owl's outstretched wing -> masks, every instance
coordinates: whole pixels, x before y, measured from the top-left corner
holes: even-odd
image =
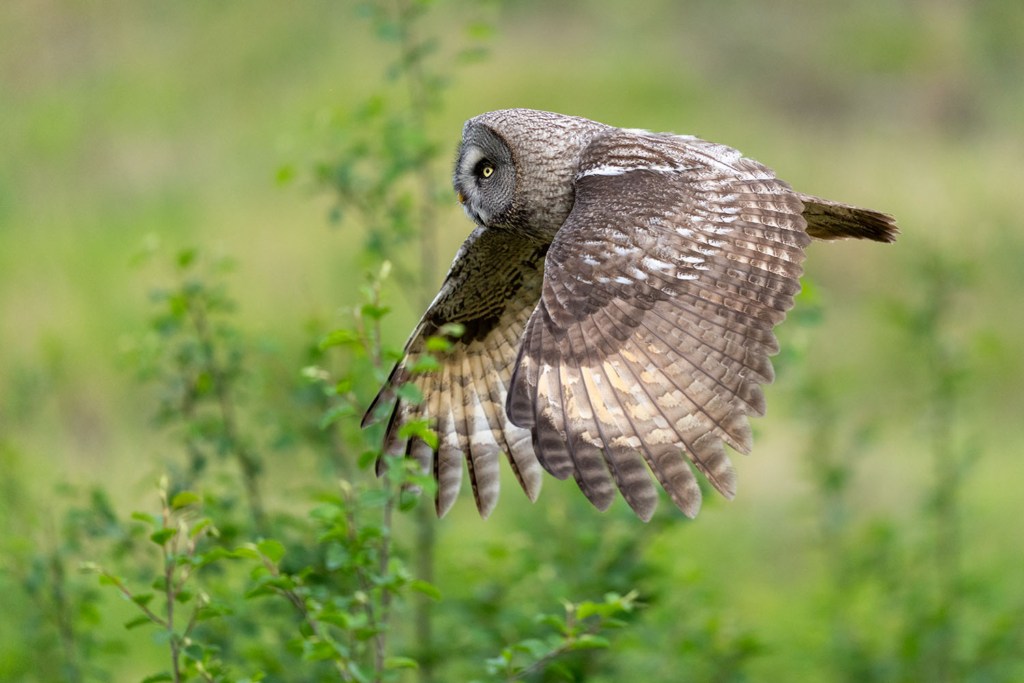
[[[610,506],[617,488],[642,520],[650,519],[658,500],[649,470],[683,512],[694,517],[701,503],[700,489],[687,459],[727,498],[735,496],[736,476],[722,443],[747,454],[753,443],[747,416],[763,416],[766,403],[759,385],[770,383],[774,376],[769,357],[779,349],[772,330],[794,303],[808,238],[801,200],[765,166],[741,156],[737,150],[691,138],[614,130],[596,137],[586,151],[577,180],[574,208],[547,251],[541,298],[525,329],[506,409],[513,424],[532,430],[537,457],[548,472],[561,479],[574,476],[583,493],[601,510]]]
[[[546,247],[501,231],[476,228],[461,247],[439,293],[407,341],[404,358],[395,368],[363,418],[363,427],[382,417],[383,405],[395,399],[385,437],[385,452],[413,456],[427,473],[432,471],[437,482],[436,508],[439,515],[445,514],[455,501],[461,487],[463,460],[467,463],[476,505],[485,518],[497,503],[499,488],[499,454],[505,453],[518,480],[531,500],[535,500],[541,488],[542,472],[534,454],[529,431],[510,424],[504,410],[506,395],[522,332],[539,297]],[[418,437],[404,438],[399,435],[404,424],[425,419],[440,439],[436,450]],[[459,323],[466,329],[460,337],[450,339],[450,350],[428,351],[428,342],[447,323]],[[414,385],[424,397],[419,404],[395,397],[396,389],[408,383]],[[438,360],[439,369],[420,362],[428,353]],[[428,371],[416,372],[418,364]]]

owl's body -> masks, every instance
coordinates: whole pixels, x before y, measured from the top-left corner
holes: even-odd
[[[453,182],[467,215],[478,225],[456,256],[442,289],[406,344],[406,355],[364,417],[364,424],[380,417],[379,406],[392,398],[393,388],[412,381],[425,397],[421,403],[395,402],[384,441],[387,453],[407,453],[437,478],[437,513],[444,514],[456,500],[466,462],[478,508],[485,517],[498,501],[499,457],[503,452],[531,501],[539,494],[543,469],[562,480],[572,475],[585,495],[602,511],[612,503],[616,488],[642,519],[650,519],[658,500],[651,473],[681,510],[694,517],[702,499],[691,464],[728,499],[735,495],[735,475],[723,444],[747,454],[753,445],[747,417],[765,414],[761,386],[774,380],[769,356],[779,350],[772,328],[784,318],[799,287],[804,248],[812,239],[864,238],[891,243],[897,232],[890,216],[796,193],[768,168],[730,148],[691,137],[617,128],[580,118],[522,109],[491,112],[466,122]],[[407,371],[427,350],[427,340],[448,323],[460,323],[466,329],[439,358],[441,369],[426,375]],[[440,438],[437,451],[419,438],[400,438],[401,425],[425,418]]]

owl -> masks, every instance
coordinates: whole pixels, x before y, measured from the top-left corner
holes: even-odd
[[[362,419],[365,426],[390,414],[384,437],[384,453],[409,456],[437,480],[435,507],[440,517],[451,508],[460,491],[465,463],[477,509],[486,518],[497,503],[502,455],[531,502],[539,495],[544,471],[559,479],[573,477],[584,495],[603,512],[619,493],[642,520],[650,520],[660,498],[654,480],[684,514],[695,517],[701,504],[700,475],[729,500],[736,494],[736,475],[724,446],[745,454],[753,447],[748,418],[766,414],[762,387],[775,379],[770,358],[779,348],[773,329],[795,303],[806,245],[813,239],[859,238],[892,243],[899,231],[889,215],[798,193],[766,167],[731,148],[694,137],[614,127],[578,117],[522,108],[485,113],[466,122],[452,179],[458,201],[476,226],[458,251],[439,293],[411,334],[404,355]],[[438,436],[436,446],[401,429],[412,421],[425,421]],[[398,397],[395,389],[410,382],[420,391],[420,402]],[[416,372],[419,360],[429,353],[438,361],[433,372]],[[429,344],[432,337],[448,334],[448,345]]]

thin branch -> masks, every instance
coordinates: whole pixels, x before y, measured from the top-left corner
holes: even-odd
[[[194,606],[192,614],[184,632],[183,633],[183,639],[189,638],[191,634],[198,622],[198,615],[201,608],[203,606],[198,599],[195,606]]]
[[[374,345],[371,333],[367,331],[360,309],[356,308],[354,315],[355,323],[360,341],[365,352],[371,360],[376,368],[383,369],[382,358],[379,342]],[[374,302],[376,306],[376,296]]]
[[[349,541],[354,544],[357,543],[357,537],[355,531],[358,526],[350,506],[346,506],[346,515]],[[371,594],[372,588],[363,568],[356,564],[355,571],[361,590],[366,594],[368,598]],[[364,610],[367,616],[369,628],[377,630],[377,622],[375,612],[371,600],[367,599],[364,603]]]
[[[325,634],[319,621],[311,615],[303,597],[292,589],[274,588],[276,592],[290,602],[300,615],[303,620],[309,625],[315,636],[324,642],[333,643],[329,635]],[[350,682],[355,680],[342,662],[337,659],[332,659],[335,667],[343,681]],[[262,564],[276,577],[280,577],[280,571],[275,564],[264,558]]]
[[[65,574],[59,551],[54,550],[49,558],[50,570],[52,578],[51,591],[53,605],[52,618],[57,626],[65,656],[68,674],[75,681],[81,680],[82,676],[76,655],[74,624],[70,612],[70,608],[65,589]],[[45,602],[40,596],[39,603]],[[44,614],[51,610],[43,610]]]
[[[220,411],[225,437],[234,452],[242,473],[247,496],[254,519],[258,528],[266,529],[266,520],[259,486],[258,475],[259,467],[255,457],[251,454],[241,439],[238,428],[229,384],[222,369],[216,362],[214,341],[208,327],[204,310],[190,299],[188,309],[204,353],[206,369],[212,380]]]
[[[384,487],[386,495],[386,501],[384,506],[379,564],[379,570],[382,577],[386,576],[388,572],[389,556],[391,540],[392,516],[396,493],[391,481],[391,471],[390,462],[384,478]],[[386,649],[387,627],[391,601],[391,593],[385,584],[381,589],[381,607],[379,625],[376,641],[376,666],[378,683],[383,680]],[[398,457],[385,455],[385,458]]]
[[[429,159],[423,159],[416,171],[420,189],[420,306],[425,311],[431,302],[430,294],[436,282],[437,244],[437,228],[435,206],[435,183]],[[415,45],[412,15],[414,10],[406,0],[398,0],[401,60],[407,67],[404,71],[410,102],[410,114],[413,126],[425,137],[427,104],[425,78],[420,60],[412,58]],[[418,595],[415,604],[415,635],[420,658],[420,681],[430,683],[434,680],[432,619],[433,603],[428,596]],[[421,580],[434,583],[434,548],[436,541],[436,532],[429,505],[418,505],[416,515],[416,573]]]
[[[570,651],[572,647],[578,640],[579,636],[566,637],[566,640],[560,647],[545,655],[529,666],[511,674],[506,680],[509,683],[514,681],[521,680],[531,674],[541,670],[551,661]],[[581,635],[593,635],[600,631],[604,624],[603,619],[596,622]]]
[[[164,587],[166,596],[167,612],[166,627],[169,637],[169,641],[172,657],[173,674],[175,683],[181,683],[180,664],[180,644],[175,637],[173,629],[174,605],[175,597],[173,580],[176,563],[173,550],[169,553],[168,544],[175,541],[165,542],[162,546],[162,553],[164,561]],[[163,506],[162,515],[163,527],[169,528],[171,513],[167,500],[166,492],[162,491]]]
[[[101,574],[109,579],[115,587],[119,589],[129,600],[135,603],[138,607],[150,620],[166,629],[168,628],[167,622],[155,614],[145,605],[134,601],[133,593],[122,583],[118,577],[105,571],[101,571]]]

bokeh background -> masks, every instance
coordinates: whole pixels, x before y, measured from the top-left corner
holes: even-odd
[[[417,29],[439,40],[428,66],[448,81],[425,122],[442,150],[433,166],[442,190],[463,120],[488,110],[523,106],[583,116],[614,125],[693,134],[737,147],[803,191],[892,213],[903,231],[897,244],[813,244],[806,259],[806,295],[779,333],[784,349],[751,457],[736,456],[740,494],[730,504],[710,496],[695,523],[666,509],[645,527],[618,501],[606,515],[590,510],[575,487],[550,480],[534,506],[507,480],[498,512],[481,522],[467,497],[437,527],[437,583],[444,597],[435,610],[438,681],[482,677],[482,659],[529,628],[529,609],[557,609],[557,601],[637,588],[648,605],[605,651],[576,663],[578,681],[1024,680],[1024,314],[1024,233],[1020,205],[1024,180],[1024,4],[1014,0],[821,3],[534,1],[494,4],[437,1]],[[350,2],[72,2],[9,0],[0,4],[0,501],[0,596],[0,680],[60,680],[65,640],[32,598],[31,569],[60,539],[61,517],[80,493],[101,487],[121,519],[151,498],[153,481],[180,457],[178,441],[152,423],[159,397],[126,362],[152,312],[149,289],[170,277],[159,256],[140,266],[142,252],[171,253],[192,246],[238,263],[228,280],[250,351],[251,403],[291,410],[285,385],[298,379],[312,333],[344,317],[379,252],[367,247],[367,230],[315,171],[335,143],[334,120],[388,85],[393,47]],[[93,680],[139,681],[164,655],[148,637],[120,628],[125,607],[112,596],[100,599]],[[303,491],[324,474],[315,448],[287,443],[258,409],[250,408],[275,506],[304,509]],[[424,294],[407,282],[384,291],[394,310],[383,326],[390,345],[401,345]],[[453,199],[438,206],[437,281],[470,227]],[[474,40],[488,49],[469,64],[451,57]],[[417,264],[415,241],[388,251],[396,261]],[[298,665],[274,680],[309,680]],[[409,554],[412,527],[398,529]]]

